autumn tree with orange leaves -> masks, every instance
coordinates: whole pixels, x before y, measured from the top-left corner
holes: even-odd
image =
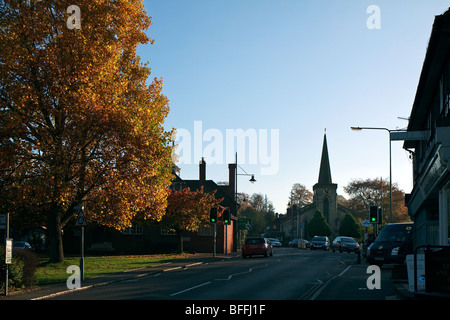
[[[218,205],[223,199],[215,199],[215,192],[204,192],[203,186],[200,190],[192,191],[188,188],[186,188],[181,191],[172,190],[168,197],[168,205],[164,216],[161,222],[163,228],[169,231],[173,231],[177,234],[178,240],[178,251],[183,253],[183,246],[182,235],[183,231],[197,231],[201,227],[205,227],[209,226],[209,219],[210,209],[214,206]],[[223,211],[223,208],[219,206],[219,217]]]
[[[383,217],[382,218],[383,225],[390,223],[390,198],[389,194],[390,186],[388,179],[374,179],[368,178],[366,179],[360,179],[352,180],[344,189],[350,196],[346,206],[356,212],[355,218],[360,221],[368,218],[370,204],[376,205],[382,208]],[[405,203],[405,192],[398,187],[397,183],[393,183],[392,188],[392,223],[403,222],[411,222]]]
[[[144,10],[142,0],[78,0],[74,1],[50,0],[2,0],[0,4],[0,212],[9,212],[13,223],[25,225],[43,225],[47,227],[51,262],[62,262],[64,258],[61,231],[67,223],[74,220],[74,206],[84,205],[87,221],[119,229],[128,227],[135,218],[160,220],[165,212],[172,168],[171,152],[172,132],[166,132],[162,125],[169,111],[167,98],[161,93],[162,81],[158,78],[147,84],[151,69],[142,63],[136,53],[136,45],[153,43],[144,32],[151,24],[151,19]],[[81,28],[69,28],[67,8],[76,4],[81,14]]]

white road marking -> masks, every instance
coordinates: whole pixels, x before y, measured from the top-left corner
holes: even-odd
[[[192,287],[189,288],[172,294],[169,296],[175,296],[188,291],[201,287],[207,285],[211,283],[211,281],[207,282],[206,282],[196,286]]]
[[[255,269],[262,268],[268,266],[267,264],[264,265],[251,268],[248,269],[248,271],[246,271],[229,275],[226,279],[214,279],[217,281],[227,281],[231,280],[233,276],[237,276],[238,275],[250,273]]]

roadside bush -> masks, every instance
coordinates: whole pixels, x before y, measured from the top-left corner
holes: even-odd
[[[8,283],[10,288],[19,288],[30,287],[34,285],[36,279],[35,275],[38,264],[38,260],[37,256],[34,252],[30,251],[22,250],[13,250],[13,255],[12,264],[9,265],[8,270]],[[4,290],[5,282],[5,250],[4,246],[0,246],[0,286],[1,290]]]

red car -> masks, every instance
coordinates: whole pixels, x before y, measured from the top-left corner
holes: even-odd
[[[272,246],[269,241],[265,238],[261,237],[254,237],[250,238],[246,238],[245,244],[242,249],[242,254],[243,258],[254,255],[264,255],[265,257],[270,256],[268,255],[273,256],[273,250]]]

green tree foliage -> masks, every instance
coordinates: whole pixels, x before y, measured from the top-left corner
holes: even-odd
[[[258,193],[256,193],[251,196],[244,194],[240,196],[241,201],[238,200],[240,207],[239,217],[244,217],[252,219],[252,230],[249,231],[248,236],[258,236],[261,234],[266,232],[267,227],[271,227],[275,218],[275,212],[274,207],[271,201],[266,198],[268,197]]]
[[[343,236],[347,236],[351,237],[358,238],[361,236],[360,229],[360,227],[354,216],[350,214],[346,214],[343,220],[339,229],[339,235]]]
[[[252,222],[252,229],[248,232],[248,236],[258,236],[262,233],[264,232],[266,226],[266,222],[263,215],[258,211],[252,207],[248,207],[246,208],[240,212],[240,216],[243,217],[250,218]]]
[[[316,235],[325,236],[330,236],[331,234],[331,230],[324,216],[320,210],[316,210],[315,214],[314,215],[310,221],[307,228],[309,236],[310,237],[312,237]]]

